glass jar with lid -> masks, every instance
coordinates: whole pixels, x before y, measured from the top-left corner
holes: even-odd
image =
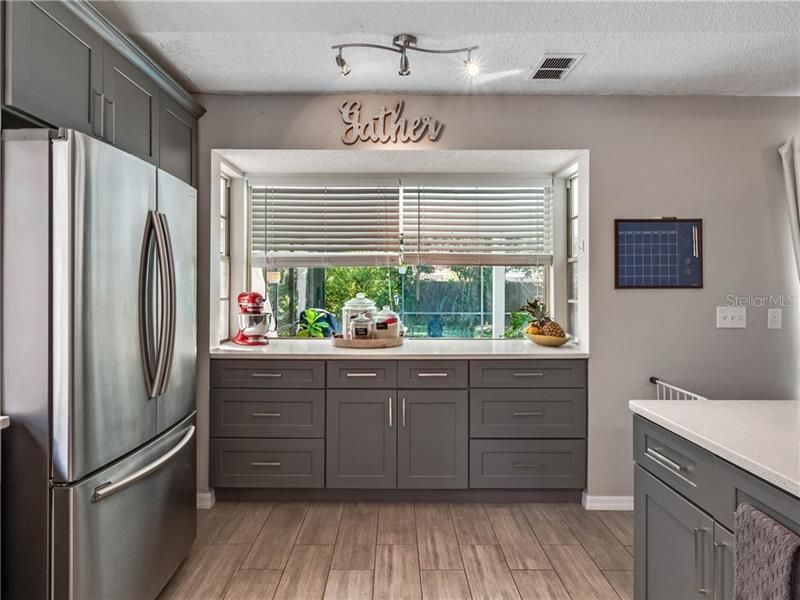
[[[384,306],[382,310],[376,313],[374,320],[375,324],[373,332],[374,337],[379,339],[390,338],[397,338],[400,334],[400,320],[398,314],[391,310],[389,306]]]
[[[357,293],[355,298],[349,300],[343,305],[342,314],[342,328],[343,336],[348,339],[350,338],[350,321],[362,314],[372,320],[377,310],[376,304],[363,293]]]

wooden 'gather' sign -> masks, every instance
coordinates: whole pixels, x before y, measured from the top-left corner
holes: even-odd
[[[403,143],[418,142],[426,137],[431,141],[437,141],[440,137],[445,125],[428,115],[411,119],[403,118],[404,101],[397,102],[393,109],[382,107],[374,116],[362,121],[361,102],[349,100],[342,103],[339,108],[345,127],[341,138],[344,144],[351,145],[357,142],[392,143],[399,142]]]

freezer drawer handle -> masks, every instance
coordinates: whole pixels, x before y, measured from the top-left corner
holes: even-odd
[[[191,425],[179,443],[160,457],[151,463],[120,480],[116,482],[107,482],[95,488],[92,498],[92,502],[98,502],[120,491],[157,471],[163,467],[185,447],[191,440],[195,433],[195,426]]]

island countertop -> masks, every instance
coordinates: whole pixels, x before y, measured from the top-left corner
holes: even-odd
[[[800,401],[782,400],[717,400],[695,401],[657,400],[631,400],[628,405],[632,411],[720,457],[748,472],[800,498]]]
[[[536,345],[525,339],[500,339],[482,340],[460,339],[407,339],[402,346],[382,349],[355,349],[334,347],[328,339],[270,339],[269,345],[247,347],[228,342],[210,350],[211,358],[266,359],[328,359],[395,360],[418,359],[588,359],[590,355],[586,349],[570,342],[559,348],[550,348]]]

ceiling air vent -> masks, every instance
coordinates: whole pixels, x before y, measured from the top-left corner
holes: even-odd
[[[537,80],[563,80],[572,70],[581,59],[584,54],[545,54],[540,61],[538,65],[533,71],[530,79]]]

